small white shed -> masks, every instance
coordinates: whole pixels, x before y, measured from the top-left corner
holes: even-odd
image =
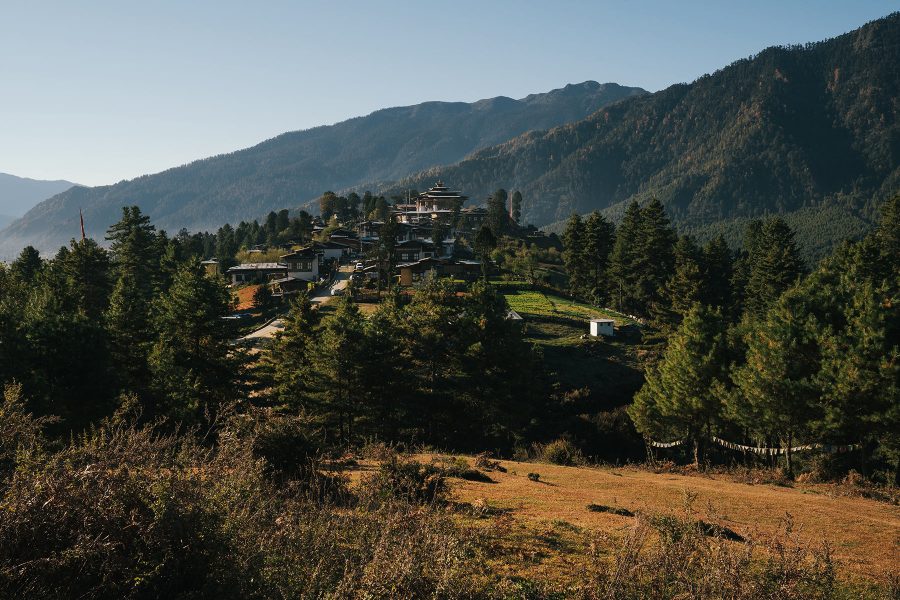
[[[595,337],[600,336],[614,336],[614,320],[610,319],[591,319],[590,324],[590,335]]]

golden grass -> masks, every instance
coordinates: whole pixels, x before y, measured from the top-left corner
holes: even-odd
[[[727,475],[693,476],[654,473],[637,468],[567,467],[548,464],[500,461],[507,472],[488,472],[494,484],[451,479],[453,500],[507,510],[509,517],[489,520],[482,527],[506,527],[506,534],[497,536],[498,546],[507,548],[513,569],[524,569],[537,575],[575,575],[581,568],[586,550],[579,545],[584,536],[574,535],[579,529],[620,540],[634,524],[634,518],[587,510],[587,505],[593,503],[624,508],[639,514],[683,516],[688,509],[699,519],[726,527],[745,537],[774,536],[789,519],[799,542],[813,546],[829,543],[840,571],[849,578],[885,579],[900,568],[900,507],[866,498],[827,495],[828,486],[797,484],[793,487],[748,484],[728,480]],[[438,456],[424,453],[416,458],[427,463]],[[529,481],[527,474],[539,473],[540,482]],[[372,467],[364,461],[362,470]]]

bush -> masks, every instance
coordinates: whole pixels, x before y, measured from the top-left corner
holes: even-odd
[[[743,600],[762,598],[797,599],[823,599],[853,596],[841,595],[829,549],[825,545],[820,549],[811,549],[795,541],[789,523],[780,534],[770,539],[753,540],[737,545],[727,540],[726,532],[687,518],[639,516],[638,521],[610,563],[606,552],[597,545],[589,580],[581,590],[581,597],[587,600],[614,598],[619,599],[653,598],[663,600],[679,598],[709,599],[728,598]]]
[[[540,450],[541,459],[546,462],[559,465],[571,466],[583,464],[584,460],[580,450],[570,441],[566,439],[559,439],[543,446]]]
[[[447,491],[446,481],[441,469],[434,464],[423,464],[413,460],[393,455],[391,459],[381,464],[377,472],[364,481],[361,493],[361,500],[368,505],[380,505],[395,500],[420,504],[433,503],[445,499]]]

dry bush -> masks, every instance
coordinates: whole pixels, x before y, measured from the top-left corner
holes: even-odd
[[[584,459],[581,452],[570,440],[564,439],[559,439],[539,447],[536,447],[537,453],[543,461],[559,465],[572,466],[584,464]]]
[[[382,463],[377,471],[363,481],[360,487],[360,500],[364,506],[375,507],[390,504],[397,500],[417,504],[429,504],[445,499],[448,489],[442,469],[433,464],[424,464],[414,460],[394,455],[389,460]]]
[[[59,598],[227,598],[417,597],[454,598],[478,596],[473,583],[479,568],[466,560],[475,537],[458,529],[447,515],[428,507],[402,502],[385,503],[375,511],[353,510],[332,505],[314,494],[295,493],[309,483],[274,475],[267,460],[254,455],[253,440],[225,430],[214,448],[200,446],[192,439],[121,424],[102,427],[38,463],[16,470],[0,500],[0,598],[54,599]],[[443,480],[414,476],[418,487],[400,494],[430,500],[441,496]],[[399,469],[404,476],[413,469]]]
[[[488,452],[482,452],[475,456],[474,466],[479,469],[490,471],[507,472],[507,469],[501,465],[499,461],[493,460],[492,455]]]
[[[767,539],[753,539],[741,544],[731,542],[695,521],[685,518],[639,516],[624,542],[610,557],[603,550],[609,540],[594,545],[591,579],[578,593],[584,600],[605,599],[711,599],[728,598],[736,600],[765,598],[806,600],[851,597],[838,583],[829,547],[810,548],[798,542],[793,533],[791,523],[787,521],[779,534]]]
[[[458,457],[441,457],[434,460],[432,464],[438,467],[444,476],[450,478],[457,478],[471,481],[487,483],[495,483],[492,479],[484,473],[475,468],[470,467],[468,463],[464,458]]]

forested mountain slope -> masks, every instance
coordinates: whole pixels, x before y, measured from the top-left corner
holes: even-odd
[[[699,227],[728,219],[792,212],[803,208],[835,205],[852,220],[871,217],[874,206],[897,188],[900,178],[900,129],[897,122],[900,103],[900,13],[896,13],[847,34],[822,42],[799,46],[770,48],[689,84],[677,84],[655,94],[634,98],[605,108],[579,122],[542,132],[531,132],[500,145],[480,151],[456,165],[432,169],[394,184],[393,189],[421,188],[440,178],[478,199],[501,187],[523,191],[523,212],[526,220],[540,225],[558,221],[573,213],[619,206],[633,198],[659,197],[674,220],[684,227]]]
[[[0,234],[0,255],[15,253],[27,243],[48,250],[63,244],[78,231],[78,208],[83,207],[88,233],[100,239],[108,226],[119,219],[122,205],[136,204],[162,228],[170,230],[216,228],[223,223],[263,217],[269,210],[293,207],[317,197],[325,190],[346,188],[369,181],[393,180],[425,168],[459,161],[472,151],[507,140],[528,130],[543,129],[584,118],[604,106],[627,97],[643,94],[643,89],[587,82],[516,100],[500,97],[470,103],[429,102],[413,106],[384,109],[334,125],[287,133],[244,150],[199,161],[159,173],[108,186],[74,189],[46,201]]]

